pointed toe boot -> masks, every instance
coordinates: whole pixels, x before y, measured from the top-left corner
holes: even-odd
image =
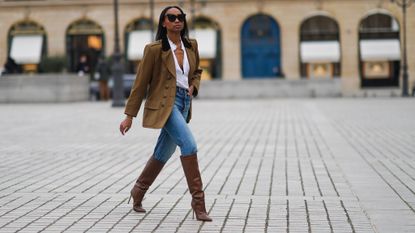
[[[181,160],[183,169],[185,174],[188,186],[189,191],[192,197],[191,206],[193,210],[193,216],[196,215],[196,219],[200,221],[213,221],[209,216],[206,211],[204,194],[202,181],[198,165],[197,155],[194,154],[189,156],[180,156]]]
[[[147,163],[145,167],[133,187],[130,193],[130,199],[133,198],[133,210],[137,212],[146,212],[146,211],[142,206],[142,201],[146,192],[154,181],[162,169],[164,165],[165,164],[157,160],[152,156]]]

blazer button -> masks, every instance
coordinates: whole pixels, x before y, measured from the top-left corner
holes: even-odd
[[[164,104],[160,105],[163,107],[166,105]]]
[[[166,84],[165,89],[168,89],[170,87],[167,85]]]

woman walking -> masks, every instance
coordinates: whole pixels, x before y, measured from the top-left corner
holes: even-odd
[[[198,165],[196,142],[187,124],[191,120],[192,104],[192,97],[197,96],[199,88],[201,71],[199,67],[199,57],[196,39],[188,39],[188,30],[185,15],[181,8],[174,6],[168,6],[160,13],[156,42],[146,45],[133,87],[125,109],[126,118],[120,123],[120,130],[123,135],[131,128],[132,118],[136,117],[144,97],[147,97],[144,108],[143,127],[150,128],[162,128],[153,153],[131,191],[131,196],[133,200],[133,209],[137,212],[145,212],[142,203],[145,193],[156,178],[178,145],[182,153],[180,157],[182,165],[192,199],[191,206],[197,219],[201,221],[213,221],[206,212],[203,187]]]

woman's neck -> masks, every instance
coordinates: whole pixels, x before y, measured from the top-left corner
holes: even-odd
[[[178,44],[182,41],[181,40],[180,33],[170,32],[168,30],[167,35],[168,39],[170,39],[173,43],[177,45]]]

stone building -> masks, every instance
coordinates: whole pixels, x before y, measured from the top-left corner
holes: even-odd
[[[119,21],[121,46],[126,63],[126,72],[135,73],[136,66],[142,55],[142,50],[145,44],[152,40],[151,12],[154,12],[154,24],[157,24],[159,14],[166,5],[178,5],[184,8],[192,30],[189,36],[198,38],[205,79],[216,79],[231,80],[268,78],[283,79],[340,79],[343,90],[357,90],[375,87],[400,88],[402,84],[400,67],[402,58],[403,20],[401,8],[387,0],[207,0],[181,1],[155,0],[152,9],[149,0],[119,0]],[[39,62],[46,57],[66,57],[69,71],[75,72],[81,55],[86,55],[92,68],[95,64],[98,56],[111,56],[114,46],[114,17],[112,0],[39,0],[35,1],[15,0],[0,0],[0,64],[4,64],[8,56],[14,57],[26,72],[37,72]],[[409,76],[409,88],[415,85],[415,6],[414,6],[408,9],[407,18],[407,29]]]

